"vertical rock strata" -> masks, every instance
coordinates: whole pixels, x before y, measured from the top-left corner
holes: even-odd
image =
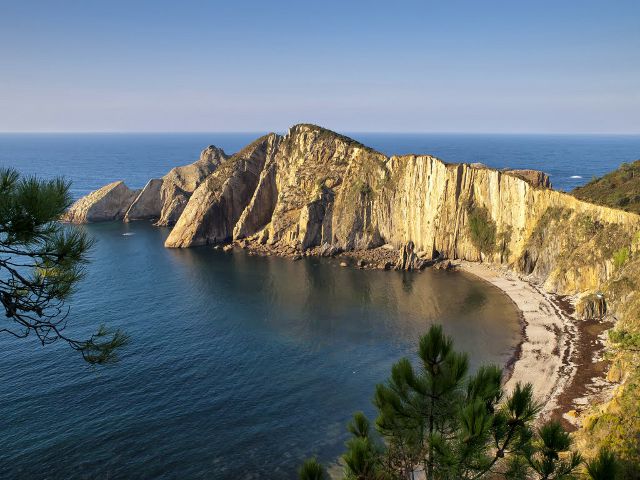
[[[284,137],[272,133],[260,138],[230,158],[214,146],[204,150],[198,163],[174,169],[161,179],[151,179],[141,192],[131,190],[121,182],[112,183],[75,202],[62,220],[78,223],[115,220],[158,219],[158,225],[175,225],[165,243],[167,247],[184,247],[236,241],[267,251],[298,255],[309,248],[324,256],[343,250],[362,250],[386,245],[373,252],[400,250],[396,269],[421,269],[429,260],[447,258],[494,263],[531,277],[548,292],[566,295],[578,295],[577,313],[580,318],[597,318],[613,312],[622,326],[635,326],[638,317],[637,280],[640,269],[640,215],[591,204],[550,188],[549,178],[542,172],[530,170],[494,170],[479,164],[448,164],[428,155],[386,156],[348,138],[313,125],[293,126]],[[617,412],[616,400],[607,407]],[[632,383],[629,396],[636,395]]]
[[[628,243],[640,226],[640,216],[580,201],[570,195],[550,189],[549,178],[541,172],[529,170],[494,170],[479,164],[447,164],[429,155],[386,156],[346,137],[313,125],[293,126],[284,137],[274,134],[265,135],[228,159],[222,150],[209,147],[195,164],[175,169],[162,179],[151,180],[128,209],[126,219],[157,217],[161,225],[176,224],[166,241],[166,247],[185,247],[241,240],[256,242],[273,251],[301,251],[318,246],[349,250],[367,249],[386,244],[399,248],[412,242],[414,253],[422,259],[444,257],[498,263],[538,278],[549,292],[572,293],[593,291],[609,278],[613,269],[612,252]],[[93,221],[98,215],[77,214],[74,206],[66,217],[71,221]],[[104,219],[118,219],[111,211]]]
[[[258,184],[262,170],[268,158],[273,155],[280,141],[280,136],[271,134],[260,138],[227,160],[196,189],[174,228],[164,244],[169,247],[184,247],[225,242],[232,238],[235,225],[252,198]]]

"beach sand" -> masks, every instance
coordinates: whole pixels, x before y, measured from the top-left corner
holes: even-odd
[[[552,416],[561,415],[562,406],[558,402],[560,395],[570,383],[576,371],[576,367],[572,360],[574,356],[575,341],[579,334],[575,321],[562,306],[563,300],[546,293],[540,287],[521,278],[513,272],[484,264],[458,261],[460,270],[481,278],[502,290],[516,305],[522,313],[523,331],[523,339],[509,367],[510,373],[505,385],[506,392],[512,391],[517,382],[533,384],[535,398],[545,405],[537,421],[544,421]]]

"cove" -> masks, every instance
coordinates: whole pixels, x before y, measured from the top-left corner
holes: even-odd
[[[296,263],[284,258],[250,256],[240,251],[227,254],[206,247],[183,250],[164,249],[163,243],[169,231],[141,222],[82,226],[97,240],[85,278],[72,300],[69,333],[81,338],[99,324],[123,328],[132,338],[118,365],[91,371],[62,344],[41,349],[33,339],[27,342],[0,336],[0,412],[3,446],[0,452],[0,477],[106,478],[293,478],[301,460],[312,455],[329,464],[343,451],[347,421],[357,409],[374,416],[371,400],[376,383],[386,380],[391,364],[403,356],[414,357],[417,340],[432,323],[442,323],[460,350],[468,351],[473,367],[490,361],[504,366],[520,341],[519,314],[512,301],[496,288],[467,274],[426,270],[422,273],[369,271],[338,267],[336,260],[304,259]]]

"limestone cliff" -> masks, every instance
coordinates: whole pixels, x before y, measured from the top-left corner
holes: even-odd
[[[190,165],[174,168],[170,172],[160,179],[153,179],[149,181],[129,208],[125,215],[125,221],[148,219],[157,220],[157,224],[165,226],[175,224],[185,207],[191,195],[204,179],[209,175],[223,162],[228,158],[224,151],[214,146],[209,146],[201,152],[200,159]]]
[[[620,343],[635,341],[640,351],[639,301],[637,279],[640,268],[640,215],[590,203],[551,189],[548,175],[532,170],[494,170],[480,164],[449,164],[429,155],[386,156],[351,139],[316,126],[303,124],[292,127],[284,137],[272,133],[260,138],[228,159],[222,151],[209,147],[206,162],[176,169],[161,179],[152,179],[138,195],[119,182],[111,184],[78,201],[66,215],[66,220],[79,222],[122,219],[151,218],[158,218],[161,225],[176,223],[165,243],[168,248],[234,242],[275,253],[298,255],[308,250],[328,256],[343,250],[365,250],[369,253],[380,252],[385,268],[391,267],[387,253],[400,251],[396,269],[420,269],[431,260],[445,258],[487,262],[504,266],[539,282],[547,292],[578,296],[578,316],[585,319],[606,314],[619,316]],[[640,388],[625,388],[624,402],[637,405]],[[636,382],[640,376],[635,369],[619,367],[617,371]],[[637,365],[622,354],[619,361]]]
[[[271,134],[260,138],[227,160],[196,189],[174,228],[164,244],[169,247],[182,247],[223,242],[231,239],[235,225],[250,201],[258,183],[264,165],[277,149],[280,139],[279,135]]]
[[[547,175],[533,170],[494,170],[479,164],[449,164],[429,155],[386,156],[351,139],[316,126],[303,124],[292,127],[285,137],[274,134],[264,136],[228,159],[220,149],[209,147],[195,164],[174,169],[162,179],[151,180],[128,209],[126,219],[156,217],[161,225],[176,223],[165,243],[169,247],[184,247],[241,240],[258,244],[277,252],[299,252],[322,245],[343,250],[368,249],[386,244],[399,248],[413,242],[415,254],[423,260],[444,257],[502,264],[539,280],[547,290],[563,294],[592,293],[609,279],[613,270],[613,252],[627,245],[640,226],[640,217],[634,214],[581,201],[568,194],[552,190]],[[85,218],[71,212],[67,215],[73,221]],[[84,201],[95,200],[97,191]]]
[[[80,199],[73,204],[62,218],[63,221],[74,223],[86,223],[119,220],[122,220],[128,207],[138,194],[138,191],[129,189],[122,181],[117,181],[109,184],[99,189]]]
[[[252,162],[236,164],[246,152],[209,177],[196,191],[167,241],[166,246],[181,247],[244,239],[265,244],[275,251],[303,250],[325,244],[347,250],[372,248],[387,243],[399,248],[411,241],[425,259],[440,256],[504,264],[543,281],[547,290],[562,293],[588,292],[597,289],[611,274],[611,252],[621,246],[639,227],[640,216],[583,202],[567,194],[549,189],[549,178],[540,172],[528,170],[494,170],[478,164],[447,164],[429,155],[386,156],[345,137],[313,125],[296,125],[282,138],[272,135],[268,149],[263,137],[249,149],[254,155],[257,145],[260,153]]]

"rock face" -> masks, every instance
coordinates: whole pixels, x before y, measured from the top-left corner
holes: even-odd
[[[410,240],[407,244],[400,248],[400,250],[397,262],[395,266],[395,270],[404,270],[409,271],[414,270],[418,270],[422,269],[426,265],[424,260],[420,259],[420,258],[415,251],[415,244]]]
[[[640,216],[580,201],[568,194],[550,189],[549,178],[541,172],[530,170],[494,170],[480,164],[449,164],[429,155],[386,156],[351,139],[316,126],[303,124],[292,127],[284,137],[274,134],[264,136],[230,158],[211,146],[196,164],[175,169],[162,179],[150,181],[126,214],[129,219],[154,216],[164,225],[176,223],[166,242],[167,247],[182,247],[238,241],[289,254],[310,249],[343,251],[371,249],[388,243],[398,250],[412,244],[412,252],[405,252],[410,269],[417,266],[416,259],[461,259],[501,264],[544,282],[545,290],[563,294],[592,293],[610,277],[614,269],[613,252],[625,246],[640,228]]]
[[[122,181],[118,181],[109,184],[76,201],[69,209],[61,220],[72,223],[85,223],[121,220],[124,218],[125,213],[138,194],[138,191],[129,189]]]
[[[258,184],[263,167],[276,150],[281,138],[277,135],[271,134],[260,138],[227,160],[197,188],[165,243],[166,247],[183,247],[224,242],[232,238],[235,225],[252,198]]]
[[[163,179],[151,179],[138,195],[133,202],[128,208],[124,217],[124,221],[128,222],[137,220],[156,219],[160,217],[162,207],[161,194],[163,183]]]
[[[166,226],[175,224],[183,211],[191,195],[204,179],[219,167],[218,166],[228,158],[224,151],[214,146],[210,146],[201,152],[200,159],[192,164],[174,168],[161,179],[151,179],[129,208],[125,216],[125,221],[149,219],[157,220],[158,225]]]
[[[142,190],[131,191],[122,181],[114,182],[76,201],[65,214],[61,220],[73,223],[82,223],[121,220],[127,221],[142,220],[157,220],[157,224],[163,226],[172,225],[177,221],[194,190],[223,162],[229,158],[222,150],[212,145],[201,152],[200,159],[192,164],[172,169],[169,173],[160,179],[151,179]]]
[[[282,139],[275,136],[255,184],[261,162],[255,162],[243,188],[237,172],[228,168],[213,175],[216,180],[202,183],[167,241],[167,246],[184,247],[246,238],[265,245],[276,251],[300,251],[326,245],[342,250],[367,249],[389,243],[399,248],[413,242],[415,252],[422,252],[424,258],[446,257],[503,264],[538,278],[550,292],[569,293],[592,291],[610,275],[612,267],[607,252],[633,234],[640,227],[640,217],[580,201],[567,194],[551,190],[548,177],[541,172],[526,170],[494,170],[481,165],[447,164],[429,155],[386,156],[345,137],[312,125],[297,125]],[[578,242],[583,222],[595,226],[592,234]],[[234,208],[229,210],[226,204],[232,197]],[[248,191],[252,196],[243,207]]]

